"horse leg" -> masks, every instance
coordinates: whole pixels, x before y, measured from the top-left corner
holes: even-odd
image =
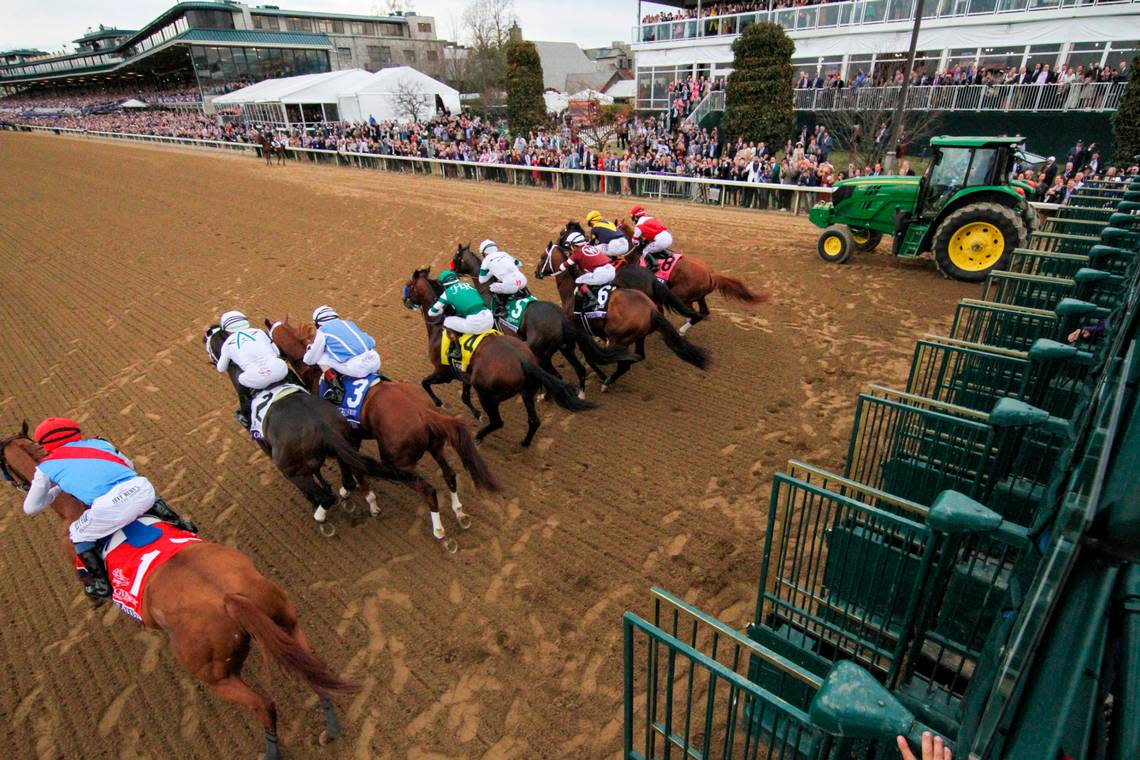
[[[481,413],[473,404],[471,400],[471,385],[468,383],[464,383],[461,398],[462,402],[467,406],[472,413],[475,419],[478,420],[481,418]]]
[[[347,502],[349,495],[362,485],[366,487],[365,499],[368,503],[371,516],[379,516],[380,508],[374,491],[365,477],[354,472],[348,464],[338,458],[337,462],[340,468],[342,484],[338,494],[342,502]],[[355,514],[355,506],[346,506],[346,513]]]
[[[537,413],[535,402],[535,391],[532,389],[524,389],[522,396],[528,419],[528,429],[526,435],[520,444],[524,448],[529,447],[535,434],[540,426],[541,421]]]
[[[315,509],[313,519],[319,523],[324,523],[327,518],[327,510],[335,505],[336,497],[326,482],[323,486],[312,475],[304,474],[288,475],[287,478],[296,486]]]
[[[250,686],[236,675],[231,675],[207,685],[208,689],[220,699],[243,707],[252,712],[265,731],[266,745],[262,760],[279,760],[278,743],[276,728],[277,716],[275,703]]]
[[[616,367],[612,375],[611,375],[605,379],[602,385],[602,392],[606,391],[611,386],[633,366],[633,362],[619,362]]]
[[[436,406],[440,407],[444,406],[442,400],[437,397],[431,386],[439,384],[449,384],[454,378],[454,377],[449,367],[438,367],[434,372],[426,377],[421,381],[421,385]]]
[[[442,476],[449,490],[451,499],[451,505],[457,521],[462,529],[468,529],[471,524],[470,518],[465,512],[457,492],[457,483],[456,472],[451,466],[444,453],[442,444],[438,444],[429,450],[431,455],[440,468]]]
[[[480,390],[478,392],[481,404],[488,417],[488,422],[482,429],[478,431],[475,437],[476,442],[480,442],[489,434],[503,427],[503,421],[499,412],[499,403],[490,393]]]
[[[645,359],[645,337],[643,336],[636,341],[635,348],[636,354],[640,357],[641,361]]]
[[[585,368],[578,359],[574,347],[569,345],[565,345],[560,348],[560,352],[569,364],[575,373],[578,379],[579,392],[578,394],[580,399],[585,399],[586,395],[585,390],[587,373]]]

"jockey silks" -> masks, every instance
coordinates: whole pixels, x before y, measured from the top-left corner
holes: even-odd
[[[591,233],[595,240],[604,244],[616,239],[625,239],[624,233],[620,231],[610,222],[600,222],[591,227]]]
[[[345,362],[376,347],[376,341],[350,320],[336,319],[325,323],[320,327],[320,331],[325,335],[324,349],[339,362]]]
[[[64,491],[89,506],[98,498],[106,494],[119,484],[138,476],[111,444],[99,439],[88,439],[66,444],[38,463],[37,468]]]

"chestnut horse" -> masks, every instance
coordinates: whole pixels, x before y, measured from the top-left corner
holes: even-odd
[[[274,147],[275,139],[270,137],[264,132],[258,132],[258,140],[262,154],[265,157],[267,166],[271,166],[273,157],[277,157],[279,166],[285,164],[287,151],[283,144],[278,144]]]
[[[682,360],[704,370],[709,366],[710,358],[705,350],[686,340],[660,312],[649,297],[638,290],[616,286],[610,293],[604,320],[590,320],[590,329],[596,334],[603,334],[610,341],[622,346],[634,345],[638,360],[645,358],[645,337],[654,332],[660,332],[668,348]],[[568,254],[556,243],[551,242],[536,266],[535,275],[538,279],[553,275],[565,310],[570,313],[573,309],[576,287],[573,276],[579,271],[574,264],[561,273],[560,269]],[[613,374],[604,380],[602,386],[603,392],[627,371],[633,362],[620,362]]]
[[[710,314],[705,298],[714,291],[731,300],[746,304],[754,304],[766,301],[771,296],[766,292],[752,292],[742,280],[715,272],[705,261],[686,253],[674,265],[668,283],[669,289],[683,302],[691,308],[696,306],[703,317]],[[640,265],[642,248],[633,244],[633,227],[624,219],[616,223],[630,241],[630,252],[625,256],[626,263]],[[681,334],[685,334],[694,322],[690,321],[680,327]]]
[[[528,344],[538,358],[541,367],[555,376],[559,376],[551,360],[556,351],[561,353],[577,375],[579,383],[579,398],[585,398],[586,371],[575,354],[575,346],[579,347],[592,368],[624,361],[634,361],[635,357],[620,348],[603,348],[570,320],[559,306],[549,301],[538,300],[531,303],[525,311],[517,336]],[[460,244],[452,259],[450,268],[458,274],[472,277],[474,286],[489,303],[491,295],[488,284],[477,281],[483,259],[468,246]],[[501,320],[497,320],[501,330],[510,334],[501,324]],[[598,372],[599,379],[605,380],[605,374]]]
[[[478,420],[480,414],[470,402],[470,389],[474,387],[489,421],[476,435],[477,442],[503,426],[499,405],[513,396],[521,394],[528,418],[528,430],[520,445],[528,448],[541,423],[536,410],[535,397],[541,387],[562,408],[576,412],[595,408],[594,404],[578,399],[574,387],[541,368],[533,351],[519,339],[509,335],[493,334],[484,338],[471,358],[464,384],[463,400]],[[423,379],[422,386],[438,407],[443,403],[432,390],[431,385],[448,383],[457,378],[454,370],[441,361],[442,321],[429,317],[428,312],[444,289],[428,276],[431,267],[415,269],[403,289],[404,305],[410,309],[419,309],[423,316],[427,332],[429,358],[435,371]]]
[[[460,526],[467,530],[471,522],[458,496],[456,473],[444,455],[445,444],[451,444],[476,487],[498,492],[499,484],[475,446],[474,439],[464,423],[457,418],[438,412],[421,390],[408,383],[384,381],[374,385],[368,390],[361,406],[359,432],[376,439],[381,461],[415,477],[407,485],[420,493],[430,512],[434,535],[451,552],[458,546],[447,538],[440,519],[436,489],[414,470],[425,453],[429,453],[438,465],[450,492],[452,509]],[[315,338],[316,328],[312,323],[293,327],[287,319],[275,323],[265,322],[269,336],[315,395],[319,392],[320,368],[302,363],[306,347]],[[374,493],[368,492],[367,498],[373,517],[380,513]]]
[[[251,637],[261,645],[267,660],[272,657],[286,673],[300,677],[318,696],[326,725],[320,737],[322,745],[342,733],[331,701],[334,696],[356,693],[358,687],[339,678],[314,653],[298,621],[297,611],[283,590],[260,573],[247,555],[232,547],[201,540],[188,545],[163,564],[149,571],[140,610],[144,626],[166,631],[175,658],[186,671],[202,682],[216,697],[248,709],[265,730],[265,759],[279,759],[276,704],[241,678],[242,667],[250,650]],[[20,432],[0,441],[0,466],[18,489],[26,491],[45,452],[27,436],[27,421]],[[61,539],[66,546],[67,561],[73,566],[74,555],[66,530],[88,507],[67,493],[60,493],[51,506],[64,523]]]

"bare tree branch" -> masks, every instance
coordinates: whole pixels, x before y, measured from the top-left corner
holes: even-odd
[[[430,97],[419,84],[407,81],[401,81],[397,85],[394,97],[400,116],[405,116],[412,121],[418,120],[423,110],[429,105]]]

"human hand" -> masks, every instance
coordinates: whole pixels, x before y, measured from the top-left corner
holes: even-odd
[[[921,760],[952,760],[952,751],[946,747],[942,738],[927,731],[922,733],[922,741]],[[917,760],[910,748],[906,738],[900,735],[896,737],[896,742],[903,760]]]
[[[1082,330],[1078,328],[1070,333],[1067,337],[1068,343],[1073,344],[1077,342],[1082,336]]]

